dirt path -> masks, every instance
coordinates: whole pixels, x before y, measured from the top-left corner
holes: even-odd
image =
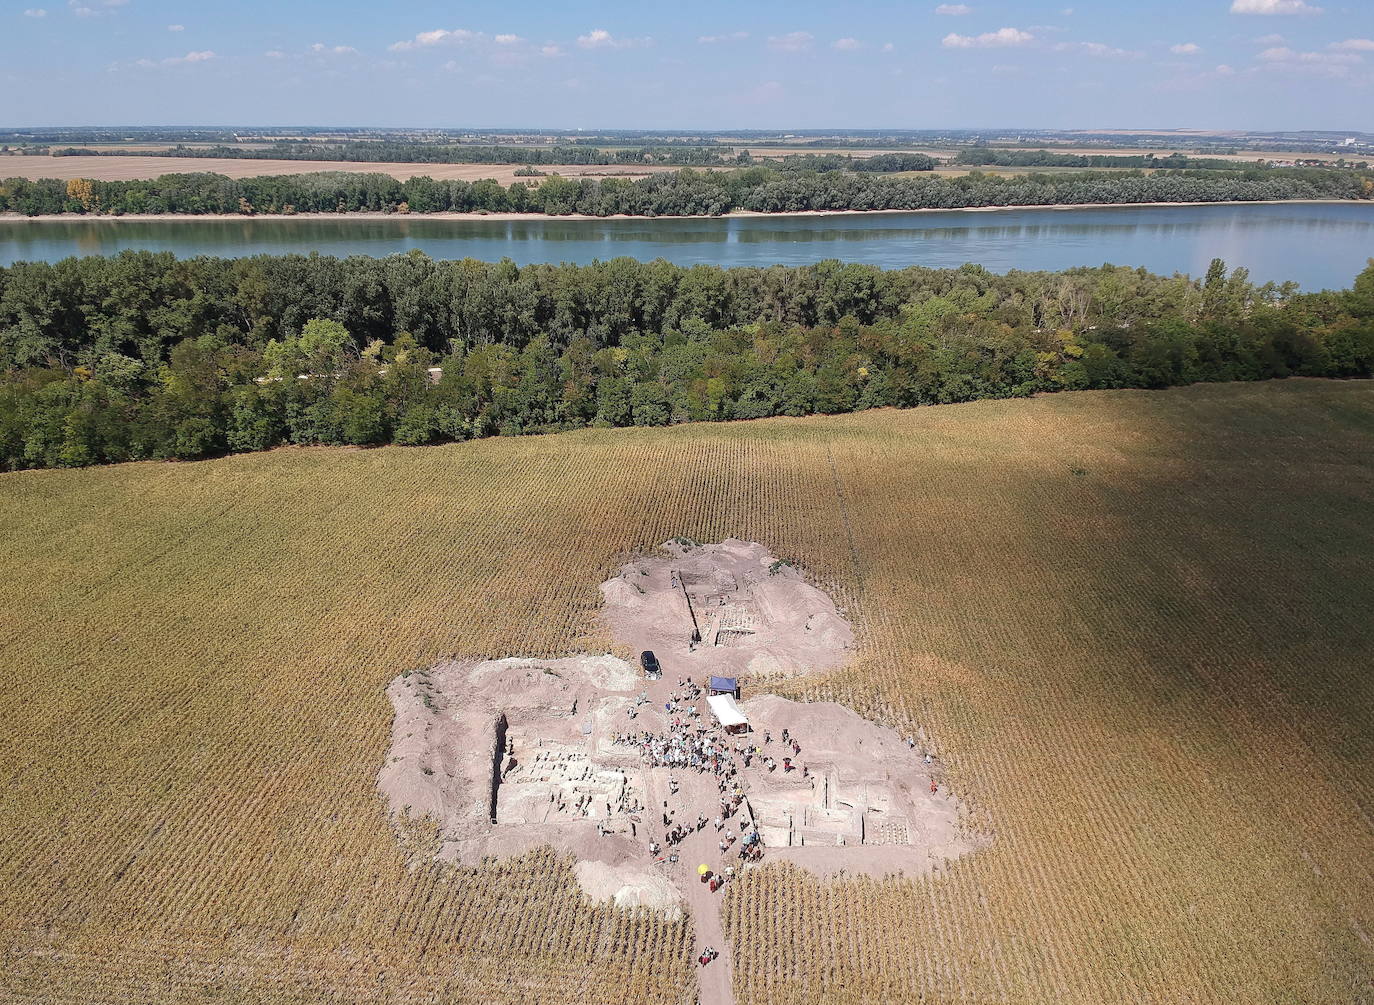
[[[714,775],[696,771],[654,767],[645,769],[648,834],[663,846],[662,857],[675,851],[680,861],[663,865],[670,877],[683,893],[685,906],[692,916],[695,934],[694,963],[706,947],[713,947],[720,956],[706,966],[696,965],[700,1005],[734,1005],[732,958],[719,913],[724,891],[711,892],[708,884],[701,883],[696,869],[704,863],[717,873],[722,873],[726,865],[738,865],[738,840],[723,856],[717,844],[721,837],[712,823],[720,811],[720,795]],[[654,711],[642,716],[636,726],[661,733],[667,731],[673,717],[664,710],[677,686],[666,674],[663,680],[646,683]],[[664,842],[663,808],[666,801],[674,823],[693,825],[703,816],[707,822],[704,828],[691,834],[675,847]],[[670,793],[670,777],[680,784],[676,794]],[[730,827],[738,839],[738,814]]]

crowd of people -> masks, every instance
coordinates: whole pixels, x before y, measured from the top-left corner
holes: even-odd
[[[663,705],[666,728],[660,732],[646,730],[616,734],[615,743],[635,749],[648,767],[661,767],[713,776],[720,794],[719,811],[712,822],[718,835],[717,849],[723,858],[733,847],[745,863],[760,860],[764,843],[748,809],[740,771],[757,766],[772,773],[780,768],[786,774],[797,770],[802,778],[810,778],[809,770],[800,760],[801,742],[785,727],[780,734],[782,747],[791,753],[778,756],[773,752],[774,736],[766,730],[759,743],[756,738],[731,736],[703,720],[697,703],[705,692],[692,680],[681,677]],[[661,805],[662,839],[648,842],[649,854],[657,860],[677,862],[676,852],[662,853],[676,847],[690,836],[703,830],[709,821],[701,812],[680,820],[675,802],[683,787],[675,773],[668,776],[668,795]],[[735,876],[733,865],[722,872],[709,874],[713,891]]]
[[[734,851],[740,865],[761,861],[765,845],[750,809],[743,784],[745,770],[799,772],[802,779],[811,777],[807,766],[800,761],[801,743],[787,727],[780,732],[781,752],[770,730],[761,734],[731,735],[705,717],[700,703],[705,691],[689,678],[678,678],[676,688],[662,700],[664,727],[660,732],[648,729],[615,734],[614,743],[634,750],[648,768],[668,768],[666,796],[657,812],[663,838],[652,837],[646,844],[652,860],[671,865],[679,862],[682,843],[712,824],[717,835],[716,848],[722,862]],[[687,783],[682,773],[713,778],[719,795],[718,813],[711,820],[701,811],[701,782]],[[732,862],[717,870],[701,865],[698,878],[713,894],[737,877],[736,863]],[[632,719],[649,705],[646,691],[633,707]],[[697,959],[703,966],[719,955],[708,946]],[[693,795],[699,803],[689,803]]]

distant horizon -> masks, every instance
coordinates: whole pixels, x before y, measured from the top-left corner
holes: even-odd
[[[255,129],[362,130],[440,131],[503,134],[573,133],[635,133],[658,134],[691,133],[712,135],[776,133],[818,137],[849,134],[996,133],[1064,134],[1068,133],[1141,135],[1183,134],[1260,136],[1278,134],[1325,134],[1374,138],[1374,131],[1340,127],[1292,129],[1278,127],[1254,128],[1187,126],[1133,126],[1117,125],[1056,127],[1019,125],[983,126],[974,125],[954,126],[761,126],[603,125],[587,126],[535,125],[472,125],[345,122],[170,122],[118,122],[48,122],[19,125],[0,123],[0,133],[52,130],[132,130],[169,129],[246,131]]]
[[[1330,130],[1368,120],[1374,92],[1374,5],[1343,0],[1152,0],[1140,4],[1065,6],[1065,0],[911,4],[880,0],[845,8],[809,3],[744,5],[705,0],[686,9],[610,0],[592,7],[474,1],[458,8],[432,0],[377,5],[348,0],[299,0],[290,4],[189,5],[182,0],[27,0],[0,13],[0,76],[19,97],[8,112],[23,129],[40,123],[333,122],[545,121],[591,130],[590,122],[673,122],[690,131],[727,117],[738,130],[791,121],[798,130],[844,121],[853,129],[918,118],[930,129],[985,128],[977,123],[1039,120],[1052,130],[1105,121],[1225,122],[1228,130]]]

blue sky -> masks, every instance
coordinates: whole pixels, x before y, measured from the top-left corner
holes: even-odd
[[[239,0],[235,4],[163,0],[4,0],[0,5],[0,74],[8,78],[0,126],[55,124],[336,124],[598,128],[1141,127],[1374,129],[1374,0],[1137,0],[933,3],[721,3],[379,3],[356,0]]]

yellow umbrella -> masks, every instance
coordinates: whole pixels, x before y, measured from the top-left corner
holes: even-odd
[[[710,872],[709,867],[705,864],[701,864],[698,868],[698,874],[703,876]]]

